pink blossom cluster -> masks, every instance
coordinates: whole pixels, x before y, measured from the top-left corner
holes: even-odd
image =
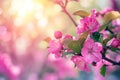
[[[82,19],[80,19],[80,23],[77,27],[77,34],[80,34],[88,30],[90,30],[91,33],[98,31],[98,30],[100,26],[100,25],[96,18],[96,11],[94,10],[92,10],[92,15],[88,17],[86,17]]]
[[[48,51],[51,53],[55,54],[56,57],[60,57],[62,53],[61,53],[63,48],[62,41],[61,42],[62,34],[60,31],[56,31],[54,35],[56,39],[55,40],[51,40],[49,44],[50,45]]]
[[[76,26],[77,36],[73,39],[74,36],[68,35],[63,36],[62,32],[60,31],[56,31],[54,34],[55,40],[51,40],[49,44],[49,48],[48,51],[56,56],[57,56],[57,58],[66,56],[65,57],[65,59],[67,55],[71,54],[70,60],[74,63],[77,68],[83,71],[90,72],[91,69],[90,68],[91,64],[96,70],[97,75],[99,70],[99,74],[101,70],[100,69],[105,66],[105,67],[111,65],[120,65],[120,63],[118,62],[113,61],[108,58],[108,54],[107,54],[109,50],[115,52],[119,52],[120,50],[120,29],[117,33],[113,32],[117,29],[115,28],[119,29],[119,27],[119,26],[114,27],[109,29],[108,26],[113,25],[113,24],[107,24],[107,26],[105,26],[102,24],[100,24],[98,20],[99,16],[101,16],[100,18],[104,17],[103,16],[101,11],[101,13],[96,11],[97,10],[92,10],[91,13],[92,14],[81,19],[80,20],[79,24]],[[114,25],[119,25],[120,21],[116,20],[119,22],[114,21],[112,21],[112,23],[114,22]],[[111,8],[110,10],[108,9],[109,10],[103,11],[104,15],[107,13],[111,11]],[[100,74],[104,75],[104,73],[102,73]],[[102,31],[101,29],[102,26]],[[67,46],[66,44],[67,41]],[[118,34],[119,32],[119,36]],[[106,28],[103,28],[104,27]],[[100,78],[100,75],[99,76]]]
[[[55,39],[50,41],[49,43],[49,47],[48,51],[53,54],[55,54],[56,57],[61,57],[63,53],[65,50],[64,51],[65,45],[64,46],[63,42],[74,38],[70,35],[68,34],[67,34],[64,36],[63,36],[61,31],[56,31],[54,34]],[[69,50],[68,49],[68,51],[69,51]]]

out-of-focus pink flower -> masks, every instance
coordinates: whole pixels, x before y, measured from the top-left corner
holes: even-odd
[[[95,78],[94,76],[94,80],[106,80],[106,77],[103,77],[100,73],[100,68],[104,65],[102,61],[101,61],[99,62],[98,62],[96,66],[93,66],[94,74]]]
[[[113,31],[113,32],[118,33],[120,32],[120,25],[119,25],[116,27],[115,28]]]
[[[71,35],[67,34],[64,36],[64,39],[73,39],[73,37]]]
[[[94,72],[94,77],[95,75],[94,80],[108,80],[108,75],[112,73],[110,72],[112,72],[115,70],[115,66],[106,66],[106,74],[107,75],[103,76],[100,74],[100,70],[103,65],[112,65],[112,64],[104,60],[99,62],[96,64],[97,65],[92,67]],[[109,58],[108,55],[107,57]]]
[[[101,52],[102,48],[102,45],[100,43],[96,42],[95,42],[91,39],[90,39],[86,41],[83,48],[82,49],[81,53],[83,57],[84,57],[86,61],[90,63],[95,62],[99,62],[102,58]]]
[[[67,76],[70,76],[70,77],[76,77],[77,73],[75,70],[73,62],[70,60],[65,58],[59,58],[59,59],[57,59],[54,57],[54,55],[51,54],[48,56],[48,63],[47,63],[49,67],[53,70],[53,72],[49,72],[50,74],[56,74],[55,76],[57,77],[57,79],[54,80],[58,80],[61,79],[61,80],[64,80]],[[58,79],[58,78],[60,78]],[[47,80],[49,80],[47,79]],[[57,74],[56,73],[57,73]]]
[[[120,26],[120,19],[119,18],[117,19],[112,21],[112,25],[115,26]]]
[[[51,53],[55,54],[56,57],[60,57],[61,55],[61,51],[63,47],[62,48],[62,43],[58,40],[51,40],[49,44],[49,49],[47,50]]]
[[[44,75],[42,80],[59,80],[56,74],[50,73],[48,73]]]
[[[120,40],[115,38],[112,42],[111,45],[112,47],[116,47],[120,46]]]
[[[6,26],[0,26],[0,40],[5,41],[9,41],[11,39],[11,35],[10,34],[7,30]]]
[[[54,34],[55,38],[58,39],[62,38],[62,32],[60,31],[55,31]]]
[[[72,61],[63,59],[58,59],[60,60],[53,61],[54,69],[58,72],[58,76],[62,78],[65,78],[67,76],[75,77],[76,75],[76,73],[74,69],[74,63],[73,65]]]
[[[0,36],[4,36],[6,34],[7,30],[8,29],[4,26],[0,26]]]
[[[28,80],[39,80],[38,77],[38,75],[34,73],[32,74],[30,74],[28,78]]]
[[[118,62],[120,62],[120,55],[117,55],[116,60]]]
[[[109,7],[105,9],[100,12],[100,14],[105,15],[107,13],[111,11],[113,11],[113,9]]]
[[[91,16],[90,17],[86,17],[82,19],[80,19],[80,23],[77,27],[77,34],[80,34],[88,30],[90,30],[91,33],[95,32],[99,29],[100,25],[98,22],[96,18],[96,16],[95,12],[96,14],[95,10],[93,10]]]
[[[71,60],[76,64],[77,68],[79,68],[81,70],[88,72],[90,71],[88,64],[84,59],[83,57],[79,56],[72,56]]]
[[[0,54],[0,80],[17,80],[17,78],[20,73],[20,68],[16,66],[14,66],[11,62],[11,60],[9,56],[5,54]]]

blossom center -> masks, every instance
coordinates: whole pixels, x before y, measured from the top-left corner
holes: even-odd
[[[93,52],[93,48],[90,48],[88,51],[88,53],[92,54]]]

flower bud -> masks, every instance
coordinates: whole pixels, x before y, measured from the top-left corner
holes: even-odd
[[[120,44],[120,40],[115,38],[112,42],[111,45],[113,47],[118,47]]]
[[[64,37],[64,39],[73,39],[73,36],[72,36],[68,34],[67,33]]]
[[[58,31],[54,32],[54,35],[56,39],[58,39],[62,38],[62,32],[61,31]]]

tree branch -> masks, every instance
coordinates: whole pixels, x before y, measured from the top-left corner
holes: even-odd
[[[104,48],[102,55],[102,59],[103,59],[113,64],[113,65],[117,65],[120,66],[120,62],[117,62],[110,59],[105,56],[105,52],[107,51],[108,47],[104,47],[103,50]]]
[[[57,4],[61,7],[63,12],[68,16],[75,26],[76,28],[77,26],[77,24],[70,14],[67,10],[66,8],[68,3],[68,0],[64,1],[66,2],[60,1],[59,0]]]
[[[113,65],[117,65],[120,66],[120,62],[116,62],[108,58],[103,54],[102,55],[102,59],[103,59],[113,64]]]
[[[77,26],[77,24],[69,13],[66,9],[67,8],[62,7],[64,8],[62,8],[64,13],[68,16],[75,26],[76,28]]]

